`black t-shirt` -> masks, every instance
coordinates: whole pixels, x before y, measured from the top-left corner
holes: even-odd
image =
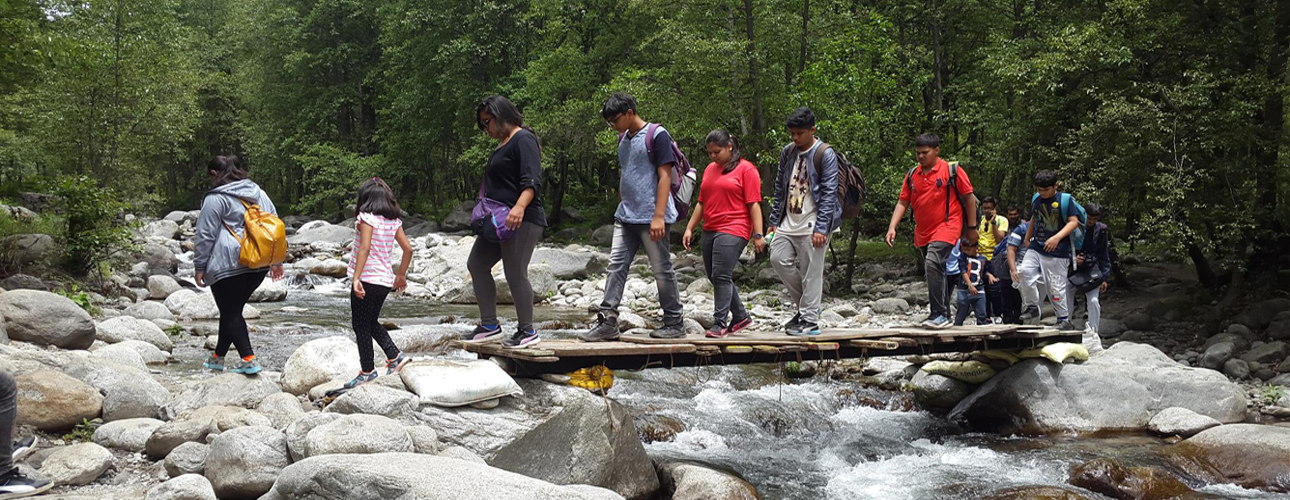
[[[485,197],[514,206],[523,190],[531,187],[535,192],[534,198],[526,207],[524,221],[533,223],[543,227],[547,225],[545,212],[540,198],[541,180],[540,149],[535,135],[530,131],[522,129],[513,135],[507,143],[498,148],[490,155],[485,172]]]

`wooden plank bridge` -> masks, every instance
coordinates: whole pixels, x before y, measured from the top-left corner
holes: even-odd
[[[482,358],[504,358],[509,371],[518,376],[532,377],[548,373],[568,373],[583,368],[602,365],[614,370],[636,370],[650,368],[670,368],[817,360],[828,360],[974,351],[998,349],[1018,350],[1056,342],[1081,343],[1081,331],[1059,331],[1049,327],[1018,325],[957,326],[941,330],[917,328],[844,328],[826,329],[816,336],[794,337],[777,332],[750,332],[719,339],[691,335],[680,339],[655,339],[640,333],[624,334],[618,341],[589,343],[576,340],[544,340],[535,348],[507,349],[496,343],[472,344],[458,342],[459,347]]]

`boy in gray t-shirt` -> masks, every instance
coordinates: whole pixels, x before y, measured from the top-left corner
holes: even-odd
[[[595,326],[579,337],[586,341],[609,341],[619,338],[618,311],[630,265],[638,249],[643,249],[649,258],[658,289],[658,299],[663,309],[664,326],[650,333],[654,338],[679,338],[685,336],[678,287],[669,252],[668,225],[677,221],[677,211],[671,198],[670,177],[676,159],[672,151],[672,138],[662,127],[654,127],[653,137],[649,137],[648,124],[636,112],[636,100],[625,93],[614,93],[605,103],[601,113],[608,125],[620,134],[618,153],[620,165],[619,205],[615,213],[615,225],[603,299]],[[647,147],[646,140],[654,142]]]

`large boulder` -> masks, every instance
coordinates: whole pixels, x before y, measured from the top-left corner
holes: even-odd
[[[413,394],[403,390],[398,390],[373,384],[368,384],[346,392],[328,405],[325,411],[334,413],[351,414],[365,414],[380,415],[393,418],[402,418],[412,415],[415,411],[419,404],[418,398]]]
[[[1175,407],[1163,410],[1152,417],[1148,424],[1148,428],[1155,433],[1168,436],[1177,435],[1184,437],[1189,437],[1207,429],[1221,425],[1219,421],[1211,417],[1198,414],[1188,409]]]
[[[179,261],[175,253],[165,246],[157,243],[148,242],[144,244],[137,256],[139,261],[147,263],[148,275],[163,274],[174,274],[178,269],[178,265]]]
[[[119,316],[99,322],[96,326],[96,339],[109,343],[116,343],[128,340],[135,340],[147,342],[164,351],[171,351],[174,347],[173,342],[167,334],[152,321],[142,320],[129,316]]]
[[[354,341],[342,336],[334,336],[312,340],[302,345],[293,352],[283,368],[282,381],[282,389],[292,394],[307,394],[312,387],[345,376],[352,376],[361,370]]]
[[[204,474],[206,457],[209,453],[209,444],[194,442],[185,442],[174,448],[165,458],[163,466],[169,476],[174,477],[186,474]]]
[[[1246,310],[1232,318],[1233,323],[1242,324],[1255,331],[1260,331],[1267,327],[1277,315],[1284,311],[1290,310],[1290,299],[1280,298],[1276,298],[1266,300],[1250,305]]]
[[[1148,467],[1128,467],[1114,460],[1106,458],[1098,458],[1071,468],[1069,480],[1070,484],[1117,499],[1126,500],[1162,500],[1176,498],[1192,492],[1190,488],[1176,478],[1161,470]]]
[[[528,270],[528,277],[533,294],[534,303],[540,302],[556,291],[559,283],[548,266],[540,264],[532,264]],[[514,299],[508,281],[504,275],[495,276],[497,299],[498,304],[514,304]],[[473,292],[473,287],[466,287],[471,303],[476,303]]]
[[[1247,362],[1257,362],[1266,365],[1274,365],[1286,359],[1290,354],[1290,346],[1283,341],[1273,341],[1251,349],[1241,356],[1240,359]]]
[[[134,452],[140,452],[144,450],[148,439],[156,429],[163,425],[163,421],[147,418],[140,418],[136,419],[125,419],[106,423],[95,430],[91,438],[93,442],[109,448],[114,448]]]
[[[476,201],[465,201],[461,203],[450,212],[441,225],[442,230],[446,232],[454,232],[466,230],[470,228],[471,213]]]
[[[622,500],[621,496],[606,490],[581,486],[557,486],[537,479],[458,459],[407,453],[385,453],[373,455],[327,455],[310,458],[291,465],[284,469],[270,493],[260,500],[324,499],[331,500],[383,500],[396,498],[453,499],[493,498],[511,500]]]
[[[577,250],[542,247],[535,250],[530,261],[534,264],[543,264],[549,267],[553,275],[560,280],[573,279],[584,279],[605,272],[608,262],[607,256],[596,251],[584,248]]]
[[[629,499],[651,498],[659,488],[657,475],[640,442],[628,410],[610,400],[608,411],[604,399],[585,390],[533,380],[520,380],[523,398],[503,398],[499,407],[490,410],[452,409],[423,406],[416,417],[440,433],[440,439],[448,443],[462,446],[483,456],[494,466],[557,484],[586,484],[611,489]]]
[[[194,442],[199,443],[204,442],[207,437],[220,431],[212,419],[178,419],[166,423],[153,432],[145,444],[145,451],[147,455],[155,459],[165,458],[174,450],[185,443]]]
[[[671,500],[761,500],[760,496],[754,487],[743,479],[735,475],[692,464],[680,462],[675,462],[660,465],[657,472],[662,479],[663,487]]]
[[[604,247],[610,247],[612,244],[614,229],[614,224],[607,224],[599,227],[593,232],[591,240],[593,245]]]
[[[1276,315],[1265,331],[1265,336],[1273,340],[1290,340],[1290,310],[1280,312]]]
[[[139,231],[141,236],[145,238],[158,238],[167,240],[175,238],[179,233],[180,227],[177,221],[162,219],[145,224]]]
[[[284,433],[270,427],[252,426],[233,429],[216,436],[210,443],[210,450],[205,462],[205,475],[211,482],[216,495],[222,498],[256,498],[268,492],[285,467],[290,464]]]
[[[335,278],[345,278],[348,274],[348,262],[337,259],[326,259],[308,269],[310,273],[318,275],[327,276]]]
[[[0,239],[0,252],[8,256],[12,263],[18,266],[24,266],[45,260],[51,260],[57,258],[60,253],[60,248],[50,235],[40,234],[17,234]]]
[[[218,500],[212,485],[204,476],[196,474],[185,474],[173,478],[148,490],[145,500]]]
[[[65,349],[86,349],[92,345],[95,339],[95,325],[89,314],[68,298],[49,292],[33,290],[14,290],[0,293],[0,317],[5,318],[5,325],[9,338],[44,345],[50,345]]]
[[[252,409],[257,407],[264,398],[282,391],[277,385],[266,377],[249,377],[239,374],[228,373],[213,377],[195,384],[175,397],[170,407],[171,417],[196,409],[212,405],[231,406]]]
[[[308,434],[314,429],[343,418],[344,415],[333,413],[310,413],[298,419],[292,423],[284,430],[289,454],[293,462],[302,460],[310,454],[307,443]]]
[[[909,301],[899,298],[885,297],[887,298],[881,298],[873,302],[870,306],[875,313],[884,314],[898,314],[907,311],[910,307]]]
[[[296,420],[304,416],[305,412],[296,396],[283,392],[278,392],[265,397],[256,408],[257,412],[267,417],[274,428],[284,429]]]
[[[314,428],[306,436],[303,456],[310,457],[331,454],[370,454],[390,452],[415,452],[414,443],[405,426],[389,418],[378,415],[359,415],[345,416]]]
[[[946,412],[951,410],[962,400],[971,394],[975,386],[952,378],[919,370],[909,382],[909,386],[920,406],[929,410]]]
[[[41,465],[41,472],[51,480],[60,486],[71,486],[87,484],[94,481],[111,467],[114,456],[105,448],[95,443],[79,443],[58,450],[45,459]]]
[[[249,300],[251,302],[276,302],[286,300],[288,293],[288,287],[284,281],[278,281],[270,279],[265,279],[257,289],[252,294]]]
[[[321,243],[333,245],[340,247],[352,240],[354,236],[354,229],[341,226],[323,223],[303,226],[296,234],[288,237],[288,244],[292,246],[300,246]]]
[[[63,366],[64,372],[89,384],[104,394],[103,407],[103,419],[108,421],[132,418],[167,418],[166,407],[172,399],[171,393],[145,370],[108,361],[96,361],[92,362],[74,362]]]
[[[1063,488],[1050,486],[1022,486],[1002,489],[981,497],[980,500],[1091,500],[1090,497]]]
[[[94,356],[103,356],[109,359],[115,358],[119,359],[115,353],[123,353],[127,351],[136,355],[146,365],[159,365],[167,363],[170,358],[170,354],[162,350],[155,345],[147,342],[136,340],[127,340],[121,342],[98,348],[93,351]]]
[[[1234,483],[1243,487],[1283,493],[1290,492],[1290,428],[1275,426],[1251,424],[1234,424],[1215,427],[1204,431],[1176,445],[1169,453],[1171,461],[1193,475],[1209,482]]]
[[[21,425],[31,425],[43,431],[60,431],[71,429],[85,420],[97,418],[101,412],[104,398],[95,388],[81,381],[57,371],[41,369],[13,377],[17,387],[17,409],[16,424]]]
[[[200,293],[187,298],[171,309],[174,314],[182,318],[198,320],[207,319],[218,319],[220,314],[212,293]],[[254,319],[260,317],[260,312],[248,304],[243,307],[242,316],[247,319]],[[170,308],[171,299],[182,294],[178,292],[167,299],[166,304]]]
[[[1129,330],[1138,331],[1153,331],[1156,325],[1156,318],[1148,313],[1141,312],[1129,315],[1123,319],[1124,324]]]
[[[185,303],[200,294],[194,290],[186,289],[182,289],[173,293],[164,300],[163,304],[172,314],[177,314],[181,310],[181,306]]]
[[[15,274],[0,281],[0,288],[7,290],[30,290],[49,291],[48,286],[38,278],[24,274]]]
[[[182,288],[174,278],[166,275],[154,275],[147,278],[147,288],[149,291],[149,298],[159,300],[164,300],[174,293]]]
[[[1084,364],[1059,365],[1035,359],[1022,361],[987,381],[951,411],[951,417],[969,424],[974,428],[998,430],[1003,432],[1044,433],[1059,431],[1135,430],[1145,428],[1152,416],[1167,408],[1181,407],[1226,423],[1243,421],[1247,401],[1244,391],[1217,372],[1181,366],[1152,346],[1121,341]]]

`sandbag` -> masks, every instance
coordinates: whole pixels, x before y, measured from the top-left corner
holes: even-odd
[[[1011,352],[1000,350],[988,350],[986,351],[981,351],[974,353],[974,357],[979,356],[991,360],[998,360],[1007,362],[1009,365],[1014,364],[1020,360],[1017,355]]]
[[[922,366],[921,370],[929,373],[948,377],[968,383],[977,384],[984,382],[996,374],[995,370],[985,363],[973,360],[960,362],[948,361],[932,361]]]
[[[1081,362],[1089,360],[1089,352],[1083,345],[1071,343],[1056,343],[1045,346],[1023,350],[1018,356],[1023,359],[1038,358],[1043,358],[1059,364],[1063,364],[1067,362]]]
[[[603,365],[593,367],[583,368],[569,374],[570,378],[569,384],[573,386],[595,391],[609,390],[613,385],[614,380],[612,371]]]
[[[421,401],[444,407],[457,407],[501,397],[522,395],[523,391],[513,379],[496,364],[486,360],[432,360],[415,361],[405,366],[400,375],[407,388],[419,396]]]

